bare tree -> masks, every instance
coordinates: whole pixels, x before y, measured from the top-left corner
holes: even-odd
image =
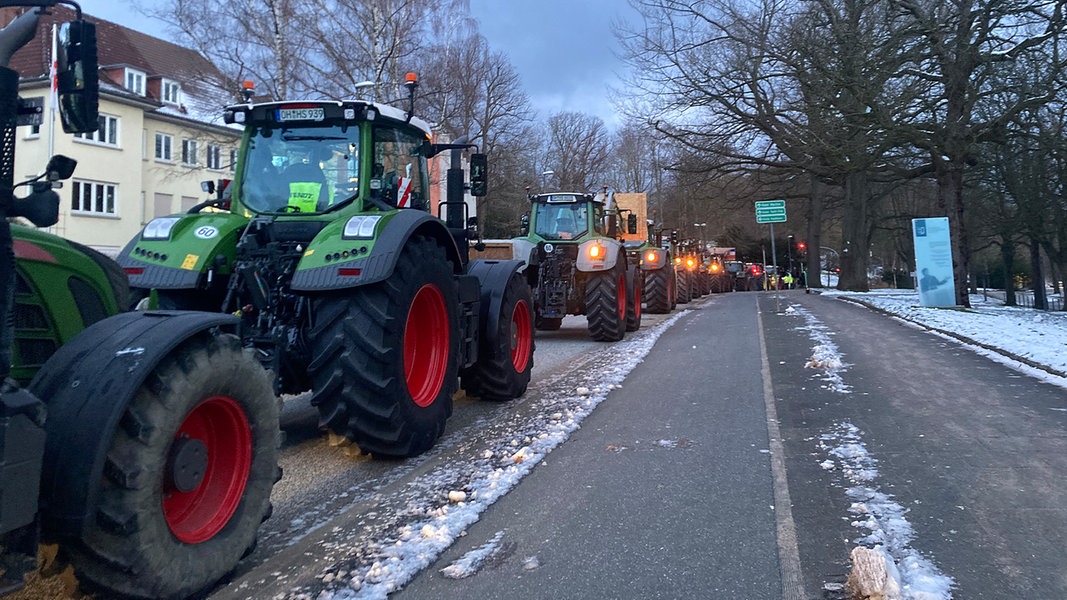
[[[940,206],[949,217],[957,304],[969,306],[967,278],[971,251],[965,216],[965,173],[978,155],[981,143],[1003,141],[1008,124],[1024,112],[1050,102],[1061,89],[1065,58],[1058,53],[1064,26],[1063,2],[1055,0],[893,0],[900,13],[897,30],[914,38],[917,50],[904,72],[927,86],[926,102],[910,122],[909,141],[928,154],[938,191]],[[997,86],[997,74],[1010,64],[1025,60],[1032,66],[1043,65],[1037,77],[1025,89]]]
[[[572,191],[592,191],[607,183],[607,169],[611,154],[609,131],[601,118],[583,113],[562,111],[552,116],[547,121],[548,138],[545,152],[547,163],[554,172],[553,178],[561,190]]]

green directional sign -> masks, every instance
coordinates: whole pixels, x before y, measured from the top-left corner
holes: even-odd
[[[787,220],[785,204],[785,200],[770,200],[768,201],[759,201],[755,202],[756,221],[760,224],[765,223],[771,223],[784,222]]]

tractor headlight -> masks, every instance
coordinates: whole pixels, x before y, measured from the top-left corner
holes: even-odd
[[[658,260],[658,254],[654,251],[648,251],[645,256],[646,262],[651,263],[656,263]]]
[[[372,215],[358,215],[350,218],[345,225],[342,237],[344,239],[373,239],[377,224],[382,216]]]
[[[149,240],[165,240],[170,238],[173,227],[182,219],[179,217],[163,217],[156,218],[149,222],[142,233],[142,239]]]
[[[598,244],[593,244],[588,247],[587,252],[589,258],[596,261],[603,261],[605,258],[605,253],[603,248]]]

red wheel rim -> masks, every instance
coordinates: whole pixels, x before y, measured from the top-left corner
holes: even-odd
[[[514,307],[511,320],[511,353],[512,365],[516,372],[524,372],[532,353],[532,328],[529,309],[525,300],[520,300]]]
[[[446,305],[441,291],[434,285],[426,284],[417,292],[409,310],[404,333],[404,372],[409,393],[416,406],[427,407],[434,402],[442,387],[448,366],[450,333]]]
[[[626,278],[625,274],[620,274],[617,285],[618,313],[621,320],[625,321],[626,317],[626,310],[627,306],[626,301]]]
[[[251,469],[252,457],[252,433],[245,411],[233,398],[226,396],[214,396],[203,401],[188,414],[176,433],[174,440],[195,440],[202,444],[206,451],[206,462],[202,476],[195,488],[184,492],[176,489],[169,474],[165,476],[162,506],[165,519],[172,533],[183,542],[191,544],[201,543],[211,539],[228,523],[242,500]]]

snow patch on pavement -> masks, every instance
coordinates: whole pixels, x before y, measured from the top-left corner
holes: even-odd
[[[840,472],[852,485],[844,490],[852,502],[849,512],[853,515],[852,525],[868,533],[855,542],[871,548],[888,556],[889,575],[898,585],[904,600],[950,600],[953,579],[942,574],[932,562],[909,545],[916,535],[905,516],[908,511],[879,489],[875,482],[879,475],[876,459],[869,454],[862,438],[862,433],[853,423],[843,422],[819,437],[819,447],[829,457],[818,464],[825,470]],[[823,369],[828,389],[846,394],[850,389],[839,374],[849,366],[842,361],[836,346],[830,339],[831,333],[815,316],[802,307],[794,306],[792,313],[804,318],[806,324],[798,329],[807,331],[815,345],[812,358],[806,366]]]

